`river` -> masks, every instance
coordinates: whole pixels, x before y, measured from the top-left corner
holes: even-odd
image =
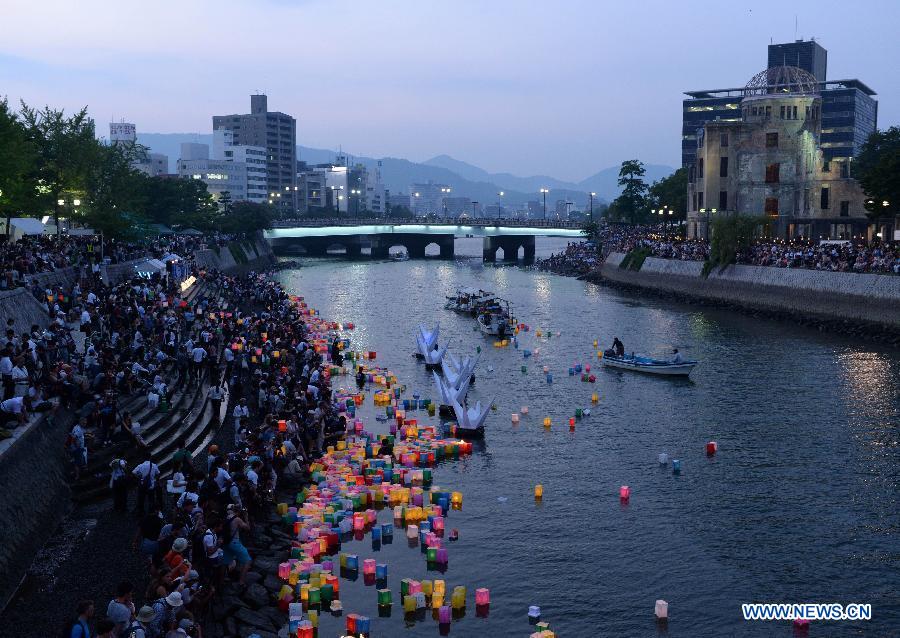
[[[742,602],[872,603],[872,621],[814,623],[810,636],[899,635],[900,491],[900,353],[896,349],[723,310],[682,305],[521,268],[482,266],[478,241],[458,241],[455,261],[359,262],[308,259],[278,275],[290,291],[303,295],[325,318],[354,322],[353,349],[377,351],[377,364],[390,368],[422,398],[438,396],[428,373],[412,356],[415,326],[441,321],[441,339],[459,356],[483,349],[470,399],[495,400],[485,440],[471,456],[437,467],[434,484],[465,493],[463,510],[450,515],[446,527],[459,528],[460,542],[451,543],[447,586],[467,585],[471,602],[466,616],[452,624],[450,636],[527,636],[532,630],[525,616],[529,605],[537,605],[558,636],[791,636],[791,623],[744,622],[740,611]],[[375,587],[341,581],[344,609],[373,617],[373,636],[431,636],[439,631],[433,619],[406,622],[400,604],[399,580],[443,577],[427,570],[423,555],[400,536],[375,552],[368,540],[344,546],[388,565],[395,606],[391,618],[377,618]],[[460,286],[484,287],[513,302],[519,319],[533,328],[520,338],[520,349],[497,347],[473,330],[474,320],[443,310],[444,297]],[[675,347],[701,363],[688,382],[599,369],[594,339],[606,348],[616,335],[628,350],[665,356]],[[488,618],[475,617],[474,588],[489,587],[492,601]],[[575,362],[595,366],[598,380],[592,385],[566,373]],[[386,433],[369,398],[362,412],[368,430]],[[664,627],[654,621],[654,600],[668,600],[670,620]],[[344,620],[323,617],[319,635],[336,636]],[[680,476],[657,461],[662,452],[682,461]],[[577,407],[593,409],[571,432],[567,423]],[[566,244],[557,240],[539,240],[539,256]],[[619,503],[619,485],[631,486],[630,502]],[[510,419],[525,404],[530,410],[517,426]],[[719,453],[708,458],[704,444],[717,440]],[[543,484],[544,499],[536,504],[532,488]],[[553,372],[553,384],[546,382],[543,365]],[[526,361],[522,349],[541,350]],[[547,415],[553,420],[549,431],[541,425]],[[537,339],[537,327],[553,336]]]

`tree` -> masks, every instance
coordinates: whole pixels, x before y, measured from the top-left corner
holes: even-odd
[[[750,246],[754,238],[768,221],[766,217],[737,216],[730,216],[716,217],[712,223],[712,234],[710,244],[710,255],[709,262],[711,266],[725,266],[734,262],[738,253]]]
[[[39,187],[35,190],[33,204],[36,211],[52,211],[58,230],[59,226],[59,207],[57,202],[65,193],[74,196],[83,192],[92,161],[99,143],[96,139],[93,120],[88,117],[86,107],[67,118],[63,110],[52,109],[48,106],[41,110],[28,107],[23,101],[20,116],[24,126],[27,138],[36,151],[36,162],[30,178]]]
[[[688,177],[687,168],[679,168],[670,175],[653,183],[649,189],[649,206],[653,209],[661,209],[665,206],[674,211],[671,219],[680,221],[686,219],[687,203],[687,189]]]
[[[388,208],[387,216],[397,218],[410,218],[415,217],[411,210],[407,207],[402,205],[390,205]]]
[[[636,224],[646,216],[648,187],[642,178],[645,174],[644,165],[638,160],[627,160],[622,163],[619,173],[618,185],[623,187],[622,193],[614,202],[617,212],[623,217],[628,219],[632,224]]]
[[[141,233],[141,227],[146,225],[146,211],[153,205],[148,197],[147,176],[133,167],[133,162],[142,150],[133,146],[97,144],[84,184],[86,197],[79,210],[78,219],[84,224],[113,237],[132,238]]]
[[[865,192],[867,197],[866,207],[870,217],[876,218],[892,210],[896,211],[900,205],[900,127],[895,126],[883,131],[877,131],[871,134],[863,146],[860,154],[852,164],[854,174]],[[882,202],[888,202],[887,206]]]
[[[231,233],[252,233],[271,228],[275,214],[273,208],[269,205],[246,201],[238,201],[230,205],[228,212],[224,214],[217,227],[224,232]]]
[[[33,170],[36,159],[34,149],[28,139],[23,125],[16,113],[10,111],[7,100],[3,98],[0,102],[0,172],[0,214],[6,217],[6,231],[8,234],[11,216],[17,213],[29,212],[29,205],[34,193],[35,185],[27,178]]]
[[[160,177],[151,177],[145,182],[147,207],[144,215],[150,222],[172,226],[177,225],[183,228],[193,227],[202,230],[213,230],[220,215],[217,206],[209,192],[206,184],[198,179],[176,179]]]
[[[594,221],[586,221],[582,224],[581,231],[588,240],[594,240],[599,234],[600,227],[598,223]]]

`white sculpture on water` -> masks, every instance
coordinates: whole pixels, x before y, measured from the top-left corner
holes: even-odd
[[[483,407],[480,401],[476,401],[475,406],[470,408],[459,403],[455,398],[451,404],[456,416],[458,428],[462,430],[471,431],[482,429],[485,421],[490,411],[492,400]]]
[[[433,371],[433,377],[441,398],[441,405],[452,406],[454,402],[464,403],[470,383],[471,377],[466,377],[459,389],[455,388],[448,383],[443,378]]]
[[[447,344],[442,348],[437,347],[437,343],[440,327],[438,322],[433,330],[429,331],[421,324],[415,337],[419,356],[430,366],[437,366],[441,365],[443,357],[447,349]]]
[[[461,388],[464,380],[470,380],[476,366],[480,358],[480,353],[474,357],[466,356],[461,362],[457,359],[451,353],[447,353],[447,360],[444,364],[443,368],[444,376],[449,386],[457,390]]]

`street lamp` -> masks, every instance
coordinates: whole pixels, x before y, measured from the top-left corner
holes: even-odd
[[[442,209],[444,217],[448,216],[447,215],[447,211],[446,198],[451,191],[451,187],[441,187],[442,199]]]
[[[502,198],[504,195],[504,191],[500,191],[497,193],[498,197],[498,219],[502,219]]]
[[[356,202],[356,213],[357,219],[359,216],[359,203],[361,192],[361,190],[357,189],[351,189],[351,193],[354,197]]]
[[[546,197],[548,192],[549,194],[549,189],[545,188],[541,188],[540,191],[543,197],[543,218],[545,222],[546,220]]]
[[[418,192],[413,193],[415,199],[413,201],[413,213],[414,215],[418,215],[418,200],[420,197],[420,193]]]
[[[589,219],[592,224],[593,222],[593,200],[596,195],[596,192],[591,192],[589,193],[590,199],[590,206]]]

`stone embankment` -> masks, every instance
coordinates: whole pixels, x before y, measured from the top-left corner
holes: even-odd
[[[688,302],[719,305],[818,326],[900,342],[900,277],[891,275],[863,274],[739,265],[715,268],[704,277],[702,262],[673,260],[648,257],[638,270],[619,267],[626,255],[613,251],[594,273],[584,278],[590,281],[611,286],[649,291]]]

